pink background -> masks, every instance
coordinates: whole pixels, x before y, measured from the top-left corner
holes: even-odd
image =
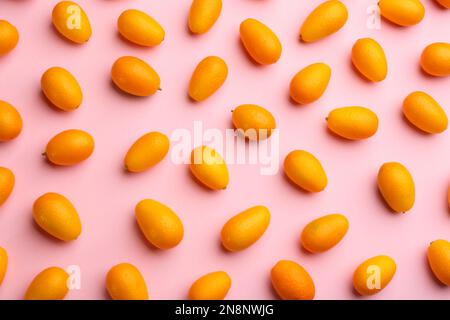
[[[306,45],[298,42],[298,30],[305,17],[320,1],[268,0],[225,0],[221,16],[210,32],[197,38],[189,34],[186,21],[190,0],[139,1],[105,0],[78,1],[89,15],[94,35],[86,45],[73,45],[59,37],[51,25],[51,10],[58,1],[18,0],[0,0],[0,17],[13,23],[20,31],[20,43],[11,54],[0,58],[0,98],[16,106],[24,120],[24,130],[17,140],[0,145],[0,165],[11,168],[16,176],[16,186],[10,198],[0,209],[0,244],[9,252],[9,268],[0,292],[1,299],[21,299],[33,276],[48,266],[80,265],[82,288],[69,292],[67,299],[107,299],[104,283],[105,275],[112,265],[126,261],[135,264],[145,276],[151,299],[184,299],[192,282],[205,273],[222,269],[230,273],[233,283],[227,299],[276,299],[271,287],[269,271],[279,259],[292,259],[304,266],[314,279],[317,299],[355,299],[351,280],[354,269],[365,259],[378,254],[388,254],[397,261],[398,270],[390,285],[373,299],[450,299],[450,288],[439,285],[431,273],[426,261],[426,249],[431,240],[450,237],[450,216],[446,202],[446,192],[450,177],[450,131],[434,136],[422,134],[407,124],[402,116],[401,105],[405,96],[416,89],[428,92],[450,113],[450,78],[430,78],[420,71],[418,62],[422,49],[433,41],[450,41],[450,10],[441,9],[432,0],[423,0],[427,15],[418,26],[402,29],[384,21],[378,31],[366,28],[367,8],[376,1],[344,1],[349,11],[348,23],[337,34],[316,43]],[[142,134],[151,131],[160,131],[169,135],[176,128],[193,129],[194,120],[202,120],[206,128],[230,128],[230,110],[243,102],[259,104],[273,112],[280,130],[280,164],[290,150],[305,148],[321,160],[329,179],[328,187],[319,194],[305,194],[289,184],[281,171],[274,176],[261,176],[257,165],[230,165],[230,185],[225,192],[209,192],[193,181],[186,165],[175,165],[167,158],[156,167],[142,174],[132,175],[122,172],[122,160],[129,146]],[[153,198],[170,206],[183,220],[186,235],[178,247],[168,251],[157,251],[146,244],[134,221],[134,205],[143,198]],[[71,243],[58,242],[38,230],[32,219],[32,204],[37,197],[50,190],[68,197],[77,208],[83,224],[82,237]],[[266,205],[272,213],[271,224],[262,238],[250,248],[240,253],[226,253],[220,246],[219,235],[223,224],[236,213],[256,204]],[[148,61],[161,76],[163,90],[148,98],[136,98],[119,93],[110,83],[111,64],[121,55],[134,55]],[[415,179],[417,196],[414,208],[406,215],[394,215],[384,204],[377,192],[376,177],[380,164],[397,160],[407,166]],[[379,115],[380,125],[377,134],[367,141],[347,142],[328,134],[324,118],[332,108],[350,105],[362,105],[373,109]],[[79,165],[63,169],[51,166],[40,156],[47,142],[56,133],[69,128],[85,129],[95,137],[96,148],[91,158]],[[240,44],[238,31],[240,22],[249,17],[257,18],[272,28],[283,43],[282,57],[276,64],[265,67],[257,66],[248,59]],[[63,113],[50,108],[40,92],[40,76],[50,66],[64,66],[76,76],[84,91],[84,101],[80,109],[71,113]],[[345,214],[350,222],[349,232],[337,247],[323,254],[309,255],[299,248],[299,234],[307,222],[320,216],[336,212]],[[130,8],[141,9],[157,19],[166,30],[166,39],[156,48],[140,48],[120,39],[115,22],[122,11]],[[308,64],[320,61],[328,63],[333,72],[329,87],[320,101],[299,108],[288,100],[288,87],[291,76]],[[218,92],[204,103],[194,104],[187,97],[187,87],[192,72],[198,62],[207,55],[219,55],[229,66],[229,78]],[[384,48],[390,64],[386,81],[376,84],[365,82],[352,70],[349,51],[357,38],[374,37]]]

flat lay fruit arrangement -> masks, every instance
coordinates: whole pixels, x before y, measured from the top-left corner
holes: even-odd
[[[450,94],[450,3],[445,0],[316,1],[266,0],[67,1],[5,0],[0,3],[0,299],[208,299],[450,299],[450,139],[448,125]]]

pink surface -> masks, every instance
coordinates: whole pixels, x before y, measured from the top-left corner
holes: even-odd
[[[51,10],[58,1],[18,0],[1,0],[0,18],[11,21],[20,31],[20,43],[10,55],[0,58],[0,99],[14,104],[22,114],[24,125],[23,133],[14,141],[0,145],[0,165],[11,168],[16,176],[16,186],[10,198],[0,209],[0,244],[9,252],[9,268],[0,292],[1,299],[21,299],[33,276],[46,267],[77,265],[81,268],[81,290],[71,290],[67,299],[107,299],[104,283],[106,273],[113,264],[126,261],[135,264],[145,276],[152,299],[184,299],[192,282],[205,273],[222,269],[230,273],[233,283],[227,299],[276,299],[270,284],[269,270],[280,259],[292,259],[304,266],[314,279],[317,299],[355,299],[351,280],[354,269],[365,259],[378,254],[388,254],[397,261],[398,271],[389,286],[373,299],[450,299],[450,288],[439,285],[431,273],[426,261],[426,250],[430,241],[441,238],[450,240],[450,216],[446,202],[446,192],[450,179],[450,131],[434,136],[422,134],[407,124],[401,114],[402,100],[413,90],[423,90],[434,96],[449,114],[450,78],[431,78],[421,73],[418,62],[422,49],[431,42],[450,41],[450,10],[443,10],[430,0],[423,0],[426,11],[425,19],[416,27],[400,28],[383,21],[380,30],[367,29],[367,8],[377,1],[344,1],[349,10],[349,20],[341,31],[322,41],[307,45],[298,42],[298,30],[305,17],[320,1],[266,0],[225,0],[221,16],[209,33],[199,37],[191,36],[186,29],[190,0],[141,1],[101,0],[78,1],[89,15],[94,35],[85,46],[72,45],[58,36],[51,25]],[[201,120],[205,128],[227,129],[230,125],[230,110],[242,103],[261,104],[275,115],[280,132],[280,164],[288,152],[295,149],[307,149],[320,159],[328,175],[329,186],[320,194],[305,194],[287,182],[281,170],[276,175],[262,176],[257,165],[230,165],[230,185],[225,192],[209,192],[193,181],[186,165],[174,165],[169,157],[148,172],[135,175],[125,174],[121,168],[124,154],[137,137],[149,131],[160,131],[169,135],[177,128],[193,129],[194,120]],[[134,205],[143,198],[156,199],[173,208],[184,222],[185,237],[179,246],[169,251],[157,251],[146,244],[134,220]],[[61,243],[39,231],[32,220],[32,204],[37,197],[50,190],[68,197],[78,209],[83,225],[82,237],[72,243]],[[220,246],[219,236],[223,223],[236,213],[256,204],[266,205],[272,213],[271,224],[262,238],[250,248],[240,253],[226,253]],[[119,93],[111,84],[109,71],[113,62],[122,55],[134,55],[148,61],[161,76],[163,90],[148,98],[136,98]],[[376,192],[376,176],[380,165],[388,161],[402,162],[411,172],[416,184],[416,204],[406,215],[393,215]],[[379,130],[373,138],[360,142],[347,142],[330,135],[326,130],[325,117],[332,108],[348,105],[362,105],[373,109],[380,118]],[[77,166],[62,168],[52,167],[40,156],[47,142],[56,133],[69,128],[85,129],[95,137],[96,148],[91,158]],[[257,18],[272,28],[283,44],[282,58],[275,65],[264,67],[256,66],[248,59],[239,42],[239,23],[249,17]],[[63,113],[50,108],[40,92],[40,76],[50,66],[63,66],[75,75],[84,90],[84,104],[74,113]],[[349,232],[338,246],[323,254],[309,255],[299,248],[299,235],[305,224],[316,217],[335,212],[346,214],[350,222]],[[142,9],[159,21],[165,29],[166,37],[161,46],[149,49],[133,46],[119,37],[115,21],[122,11],[130,8]],[[304,66],[317,61],[328,62],[333,72],[329,87],[320,101],[304,107],[295,106],[287,99],[290,78]],[[198,62],[208,55],[218,55],[228,63],[229,73],[226,83],[214,96],[199,105],[187,99],[187,86],[192,72]],[[386,81],[376,84],[365,82],[351,68],[350,51],[355,39],[368,36],[375,38],[384,48],[390,64]]]

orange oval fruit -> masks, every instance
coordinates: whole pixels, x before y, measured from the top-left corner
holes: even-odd
[[[111,74],[112,79],[116,86],[123,91],[131,95],[145,97],[153,94],[160,89],[160,77],[152,67],[144,61],[138,58],[130,56],[123,56],[115,61],[112,67]]]
[[[44,270],[37,275],[33,280],[29,286],[25,295],[25,300],[61,300],[65,297],[69,290],[68,285],[69,274],[61,268],[57,267],[51,267]]]
[[[227,294],[230,288],[232,283],[231,279],[227,273],[223,271],[215,271],[202,276],[193,283],[189,291],[189,300],[223,300]]]
[[[312,278],[304,268],[295,262],[287,260],[281,260],[271,269],[271,281],[275,290],[282,300],[310,300],[314,299],[315,293],[315,287]]]
[[[20,113],[10,104],[4,101],[0,101],[0,142],[3,142],[11,140],[17,137],[21,133],[22,129],[22,119]]]
[[[5,20],[0,20],[0,56],[8,53],[12,51],[16,46],[19,40],[19,34],[15,26],[12,25],[12,24]]]
[[[148,291],[147,286],[143,277],[139,270],[131,264],[127,263],[121,263],[111,268],[107,274],[106,279],[106,288],[110,296],[114,300],[148,300]]]
[[[249,18],[243,21],[240,26],[240,34],[241,40],[249,55],[258,63],[264,65],[272,64],[278,61],[282,52],[282,46],[276,34],[268,27],[259,21],[258,20]]]
[[[45,155],[50,162],[57,165],[66,166],[74,165],[87,159],[93,153],[94,147],[94,141],[91,135],[84,131],[75,129],[71,129],[62,132],[53,137],[48,143],[46,148]]]

